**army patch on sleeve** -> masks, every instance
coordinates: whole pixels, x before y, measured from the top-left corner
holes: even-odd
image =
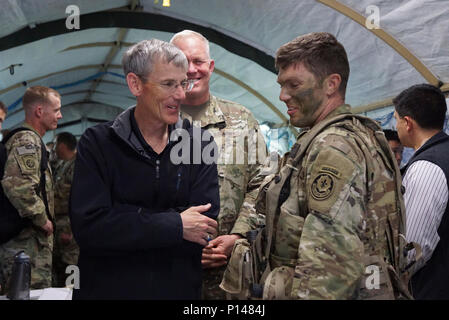
[[[316,200],[320,201],[328,199],[332,194],[334,190],[334,185],[335,185],[333,176],[327,173],[321,173],[316,176],[316,177],[311,185],[311,191],[312,197]]]
[[[30,169],[34,169],[35,167],[35,161],[32,159],[26,159],[25,162],[25,166]]]
[[[29,155],[28,154],[24,155],[18,156],[18,163],[20,167],[22,174],[34,174],[37,172],[38,166],[38,162],[35,155]]]

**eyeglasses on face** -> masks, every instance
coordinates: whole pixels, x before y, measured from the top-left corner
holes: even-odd
[[[180,82],[179,82],[175,80],[166,80],[159,83],[148,81],[148,78],[143,76],[138,76],[142,79],[147,82],[148,82],[159,85],[161,87],[165,90],[171,93],[175,92],[178,88],[178,86],[182,88],[184,92],[189,92],[193,89],[195,81],[186,79]]]

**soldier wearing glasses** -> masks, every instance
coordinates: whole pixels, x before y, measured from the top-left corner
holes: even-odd
[[[130,107],[113,121],[90,128],[84,133],[79,142],[71,195],[71,217],[73,233],[80,248],[79,266],[80,270],[80,289],[74,290],[73,299],[199,299],[201,295],[201,252],[209,237],[216,234],[219,200],[216,163],[189,163],[174,164],[171,151],[185,141],[172,134],[179,125],[179,108],[189,86],[186,75],[187,63],[185,55],[173,45],[156,39],[139,42],[125,52],[122,62],[129,89],[137,100],[136,106]],[[181,151],[193,153],[193,142]],[[209,141],[201,143],[201,152],[210,143],[215,143]],[[193,139],[192,129],[187,128],[188,138]]]

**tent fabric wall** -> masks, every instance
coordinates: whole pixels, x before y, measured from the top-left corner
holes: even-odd
[[[387,101],[409,86],[427,81],[422,74],[392,47],[370,30],[325,3],[341,4],[369,19],[369,6],[376,6],[380,13],[380,27],[408,50],[433,75],[449,90],[449,29],[447,0],[342,0],[338,1],[292,0],[275,1],[271,0],[172,0],[170,8],[162,6],[162,1],[146,0],[115,0],[101,1],[79,0],[24,0],[20,1],[2,1],[0,15],[0,99],[11,108],[4,128],[11,128],[23,122],[20,99],[27,87],[37,84],[61,88],[63,106],[89,104],[88,113],[94,114],[97,107],[124,109],[135,103],[125,83],[120,65],[121,57],[128,46],[141,40],[153,37],[168,41],[175,32],[187,28],[203,32],[210,40],[212,58],[216,60],[216,70],[211,80],[211,90],[214,95],[241,103],[252,111],[261,124],[267,124],[267,139],[272,146],[279,145],[281,154],[290,147],[295,136],[288,126],[285,106],[279,99],[279,88],[274,67],[274,55],[279,46],[301,34],[318,31],[332,32],[346,48],[351,67],[346,102],[356,107]],[[80,30],[66,28],[67,8],[75,4],[80,10]],[[79,114],[66,113],[63,120],[68,123],[79,120]],[[106,57],[114,48],[118,51],[109,63],[105,66]],[[286,141],[271,143],[273,135],[282,136]],[[376,117],[382,113],[382,109],[366,114]],[[282,125],[289,134],[278,134]],[[16,64],[14,74],[10,74],[9,67]],[[91,79],[101,72],[106,72],[97,78]]]

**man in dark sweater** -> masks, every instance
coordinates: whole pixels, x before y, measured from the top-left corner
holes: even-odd
[[[79,266],[80,270],[80,289],[74,290],[73,299],[199,299],[201,295],[202,272],[201,263],[202,249],[216,232],[219,199],[216,162],[203,160],[206,149],[214,141],[196,141],[190,128],[177,130],[183,124],[179,120],[179,107],[189,87],[186,75],[187,63],[185,55],[173,45],[156,39],[143,41],[129,48],[124,55],[122,63],[130,91],[137,99],[137,106],[128,108],[113,121],[90,128],[84,133],[79,142],[71,196],[71,218],[73,233],[80,248]],[[177,161],[195,158],[200,151],[201,161]]]
[[[416,242],[422,247],[423,259],[419,260],[414,267],[411,281],[413,294],[416,299],[449,299],[449,209],[448,204],[449,170],[449,137],[443,131],[444,122],[447,108],[445,98],[439,88],[426,84],[412,86],[405,90],[394,99],[395,111],[394,115],[396,119],[398,135],[403,145],[414,149],[415,153],[402,170],[407,221],[407,241]],[[413,259],[413,251],[409,257]]]

